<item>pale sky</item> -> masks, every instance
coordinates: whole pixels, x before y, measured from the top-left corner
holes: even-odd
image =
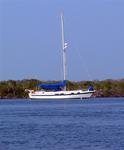
[[[12,79],[17,80],[34,78],[42,80],[62,80],[63,76],[61,38],[61,30],[60,13],[63,12],[64,17],[65,39],[68,44],[67,53],[67,79],[75,81],[84,80],[93,80],[116,79],[124,78],[124,0],[0,0],[0,80],[5,80]]]

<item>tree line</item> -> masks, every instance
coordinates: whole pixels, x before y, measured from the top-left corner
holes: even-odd
[[[83,81],[77,82],[67,81],[67,90],[83,89],[87,89],[89,85],[92,85],[96,91],[94,95],[94,96],[99,97],[124,97],[124,79],[117,80],[113,80],[109,79],[108,80],[98,81],[97,80],[93,81]],[[41,81],[36,79],[32,79],[28,80],[26,79],[24,80],[16,80],[0,81],[0,98],[3,99],[10,98],[8,99],[15,98],[28,98],[28,93],[24,90],[26,89],[30,89],[37,90],[40,88],[36,86],[36,84],[41,83],[55,83],[60,81]]]

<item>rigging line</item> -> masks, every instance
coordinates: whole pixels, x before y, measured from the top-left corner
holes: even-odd
[[[88,80],[92,81],[93,80],[91,76],[87,65],[86,66],[86,62],[82,54],[81,56],[79,53],[79,50],[78,52],[76,48],[75,50],[78,56],[81,63],[82,64],[84,64],[80,66],[83,67],[81,69],[83,73],[84,69],[87,74],[88,78]],[[83,60],[83,61],[82,62],[82,60]]]

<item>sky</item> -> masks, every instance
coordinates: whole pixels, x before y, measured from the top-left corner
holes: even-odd
[[[62,54],[61,37],[61,25],[60,14],[62,11],[64,18],[64,22],[65,40],[68,44],[67,53],[67,79],[75,81],[91,80],[119,79],[124,78],[124,0],[0,0],[0,80],[14,80],[31,79],[33,78],[43,80],[63,80]]]

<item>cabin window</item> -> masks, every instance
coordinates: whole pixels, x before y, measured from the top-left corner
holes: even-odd
[[[62,95],[64,95],[64,93],[59,94]]]

